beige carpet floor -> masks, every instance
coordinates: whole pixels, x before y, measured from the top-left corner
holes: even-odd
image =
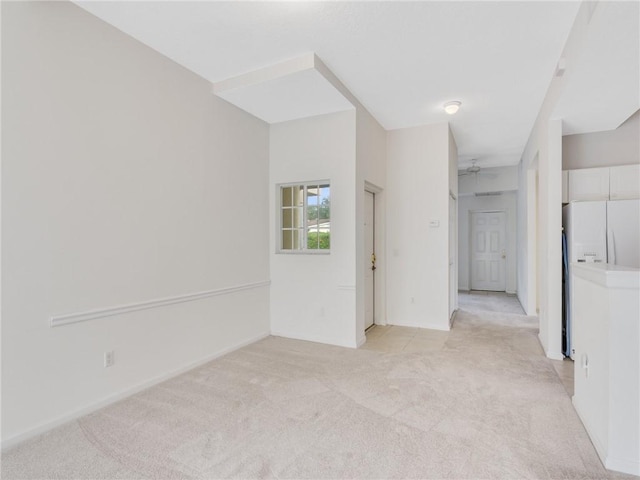
[[[551,361],[544,357],[537,339],[537,321],[521,314],[475,309],[465,299],[450,333],[405,330],[407,343],[392,341],[396,348],[384,347],[383,337],[393,331],[396,338],[403,337],[403,328],[391,327],[372,332],[369,347],[355,350],[274,337],[265,339],[18,446],[2,455],[2,479],[69,479],[360,478],[436,478],[575,479],[632,478],[604,470]]]

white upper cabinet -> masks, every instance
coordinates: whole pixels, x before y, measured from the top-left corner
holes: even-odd
[[[640,198],[640,164],[630,165],[612,167],[610,169],[610,199],[612,200]]]
[[[588,169],[569,170],[569,201],[605,200],[609,200],[609,172],[610,168],[588,168]]]

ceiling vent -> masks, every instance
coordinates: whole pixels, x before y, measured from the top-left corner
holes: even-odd
[[[500,191],[494,191],[492,192],[475,192],[474,195],[478,197],[479,196],[497,196],[502,195],[502,192]]]

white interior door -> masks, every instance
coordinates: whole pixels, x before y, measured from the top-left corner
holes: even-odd
[[[365,289],[365,330],[374,324],[375,281],[375,244],[374,240],[375,232],[375,196],[372,192],[365,191],[365,223],[364,227],[365,245],[365,259],[364,263]]]
[[[471,212],[471,290],[506,291],[506,215],[504,211],[498,212]]]

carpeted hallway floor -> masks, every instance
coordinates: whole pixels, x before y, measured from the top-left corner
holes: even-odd
[[[274,337],[270,337],[23,444],[2,455],[2,478],[112,479],[245,478],[494,478],[525,479],[536,478],[572,479],[633,478],[604,470],[552,362],[544,357],[537,339],[537,321],[508,308],[495,312],[495,297],[484,302],[461,295],[460,308],[451,333],[392,327],[373,327],[364,348],[354,350]]]

